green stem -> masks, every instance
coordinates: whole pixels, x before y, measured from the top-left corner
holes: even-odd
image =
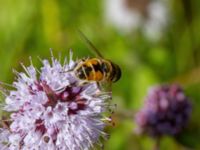
[[[159,137],[155,139],[155,144],[153,150],[160,150],[160,143],[161,139],[160,141],[161,138]]]

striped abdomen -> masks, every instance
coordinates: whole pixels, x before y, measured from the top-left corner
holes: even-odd
[[[91,59],[82,60],[79,62],[75,68],[75,74],[79,79],[89,81],[98,81],[96,82],[103,81],[109,81],[114,82],[118,80],[120,78],[121,74],[120,68],[115,64],[107,60],[95,58],[89,58]]]

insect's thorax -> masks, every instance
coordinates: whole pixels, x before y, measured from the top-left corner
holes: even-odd
[[[75,74],[78,78],[82,80],[93,81],[101,81],[106,80],[107,82],[110,78],[110,77],[112,70],[112,66],[110,62],[110,61],[104,59],[94,58],[87,58],[89,59],[84,59],[80,60],[76,67],[75,68]]]

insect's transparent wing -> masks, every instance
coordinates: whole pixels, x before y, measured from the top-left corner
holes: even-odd
[[[104,58],[103,57],[102,55],[99,51],[92,43],[84,34],[82,31],[78,30],[78,32],[81,38],[84,42],[86,42],[87,45],[92,52],[95,53],[96,56],[100,58]]]
[[[112,82],[104,81],[100,81],[102,82],[98,82],[98,85],[101,90],[102,91],[112,93]]]

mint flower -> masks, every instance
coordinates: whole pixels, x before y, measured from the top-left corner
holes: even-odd
[[[4,149],[15,150],[45,150],[43,149],[52,150],[80,150],[82,149],[87,150],[94,146],[94,142],[100,144],[99,137],[106,137],[107,135],[103,130],[106,125],[105,120],[107,119],[105,114],[110,106],[109,102],[110,96],[109,92],[102,92],[96,82],[89,82],[86,84],[82,85],[80,80],[74,75],[73,68],[76,62],[72,60],[72,54],[71,52],[69,62],[65,61],[63,65],[57,59],[52,56],[52,60],[51,64],[48,60],[42,60],[42,66],[38,71],[32,64],[28,67],[23,66],[25,72],[16,73],[17,79],[13,84],[14,89],[9,91],[5,98],[5,102],[4,110],[11,113],[9,129],[1,128],[2,131],[0,135],[2,143],[1,147],[4,146]],[[7,139],[4,135],[6,135]]]
[[[154,87],[150,89],[148,94],[144,105],[141,109],[136,115],[135,120],[138,126],[137,131],[140,132],[148,134],[154,137],[158,137],[164,135],[171,135],[173,136],[181,132],[184,127],[186,126],[191,114],[191,104],[188,97],[187,97],[182,89],[177,85],[164,85],[160,86]]]

